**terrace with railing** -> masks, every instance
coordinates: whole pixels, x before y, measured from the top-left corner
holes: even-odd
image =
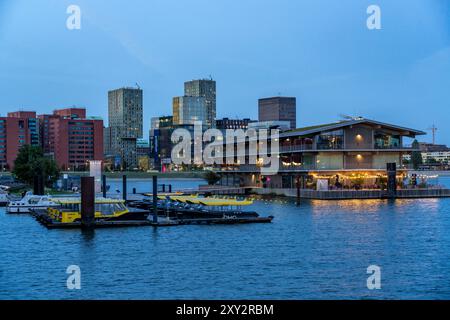
[[[313,152],[340,151],[354,151],[358,150],[363,151],[375,151],[379,150],[400,151],[415,151],[411,145],[390,145],[368,144],[369,143],[362,144],[348,143],[346,144],[340,144],[329,146],[330,145],[310,144],[291,144],[289,145],[285,144],[280,146],[279,149],[280,153],[289,153],[310,151]]]
[[[293,164],[291,163],[287,164],[280,161],[278,168],[278,172],[282,173],[287,172],[317,171],[328,171],[351,170],[386,171],[386,164],[360,163],[347,163],[341,166],[325,165],[318,163],[307,163],[305,164],[301,163]],[[231,171],[245,173],[262,172],[262,166],[254,164],[241,164],[239,165],[229,165],[225,167],[220,168],[216,168],[216,171]],[[398,170],[405,170],[410,168],[403,165],[398,165]]]

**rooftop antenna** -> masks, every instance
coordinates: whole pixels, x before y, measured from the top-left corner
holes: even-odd
[[[339,114],[339,117],[343,119],[344,120],[362,120],[363,118],[364,117],[358,116],[352,116],[344,114]]]
[[[432,134],[432,141],[433,145],[435,144],[436,140],[436,133],[438,129],[434,124],[429,128],[427,129],[430,130],[431,130]]]
[[[134,84],[136,85],[138,89],[142,89],[141,88],[137,82]]]

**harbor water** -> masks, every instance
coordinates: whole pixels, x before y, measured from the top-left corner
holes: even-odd
[[[450,299],[450,199],[315,201],[303,201],[298,208],[292,200],[280,198],[258,199],[250,208],[265,216],[272,214],[275,218],[272,224],[189,226],[162,228],[144,227],[87,231],[75,230],[48,230],[28,215],[6,215],[4,208],[0,208],[0,299],[392,299]],[[68,276],[66,269],[71,265],[78,265],[81,271],[81,290],[68,290],[66,283]],[[372,290],[367,289],[367,269],[371,264],[381,267],[381,289]],[[129,191],[136,185],[139,192],[150,191],[150,181],[129,181]],[[166,181],[180,188],[196,187],[199,181]],[[111,190],[120,189],[120,181],[111,183]],[[450,178],[440,178],[440,183],[450,186]]]

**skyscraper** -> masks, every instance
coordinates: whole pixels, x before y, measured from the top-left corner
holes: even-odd
[[[289,121],[292,129],[296,128],[296,97],[272,97],[268,98],[259,99],[258,103],[259,115],[259,122],[270,121]]]
[[[173,97],[173,121],[175,125],[193,125],[197,121],[201,121],[203,125],[211,126],[209,121],[206,101],[206,97],[190,96],[183,96],[179,97]]]
[[[108,143],[110,144],[109,149],[112,154],[119,157],[122,165],[123,169],[133,169],[138,167],[137,150],[137,139],[142,138],[143,134],[143,91],[139,88],[121,88],[108,92],[109,139]]]
[[[171,137],[174,130],[173,121],[173,116],[164,116],[162,117],[156,117],[151,119],[150,142],[150,154],[153,161],[153,165],[155,169],[160,170],[162,166],[162,162],[170,163],[172,146]]]
[[[211,79],[199,79],[185,82],[184,87],[184,95],[191,97],[205,97],[206,113],[206,126],[213,126],[216,116],[216,82]]]

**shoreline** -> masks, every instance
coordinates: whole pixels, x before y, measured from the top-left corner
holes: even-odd
[[[205,179],[198,177],[170,177],[158,176],[158,179],[161,180],[168,180],[168,179],[176,181],[185,181],[200,180],[205,181]],[[151,175],[149,180],[147,177],[138,177],[128,178],[128,175],[127,177],[127,181],[140,181],[151,180]],[[107,175],[107,181],[122,181],[122,177],[115,177],[109,178]]]
[[[440,177],[450,177],[450,170],[446,171],[441,171],[427,170],[423,171],[419,170],[412,170],[408,171],[409,174],[428,175],[432,176],[437,175]]]
[[[205,172],[171,172],[167,173],[153,172],[103,172],[107,179],[122,179],[122,176],[126,175],[128,179],[152,179],[152,177],[156,175],[160,179],[204,179]],[[84,171],[82,172],[61,172],[61,175],[66,174],[70,176],[89,176],[89,171]]]

